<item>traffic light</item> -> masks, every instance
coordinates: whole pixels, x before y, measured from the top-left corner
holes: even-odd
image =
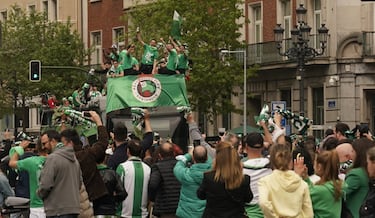
[[[39,82],[41,79],[41,62],[38,60],[31,60],[29,63],[29,80],[33,82]]]

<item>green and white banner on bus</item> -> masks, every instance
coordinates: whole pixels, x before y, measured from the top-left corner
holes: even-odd
[[[107,87],[107,93],[106,112],[108,113],[117,110],[132,107],[147,107],[170,106],[189,106],[184,75],[163,75],[157,74],[155,75],[126,76],[118,78],[108,78]]]

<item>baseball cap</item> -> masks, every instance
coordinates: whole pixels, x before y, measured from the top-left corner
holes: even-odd
[[[263,148],[263,141],[264,143],[263,136],[259,133],[255,132],[251,132],[253,133],[249,133],[246,137],[246,139],[245,141],[246,145],[252,148]]]

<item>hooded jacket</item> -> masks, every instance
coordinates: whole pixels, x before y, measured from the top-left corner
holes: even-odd
[[[204,163],[195,163],[189,168],[184,161],[181,160],[177,162],[174,168],[174,174],[181,185],[180,197],[177,210],[176,215],[181,218],[185,218],[202,217],[206,204],[206,200],[200,200],[197,196],[197,191],[203,179],[204,172],[209,171],[212,165],[211,158]],[[187,161],[191,161],[191,154],[185,154]]]
[[[274,170],[271,174],[259,180],[258,186],[259,194],[259,204],[264,214],[264,217],[271,218],[282,217],[289,218],[287,217],[300,218],[313,218],[313,212],[311,200],[309,191],[308,186],[295,172],[290,170],[286,171]]]
[[[39,197],[43,200],[46,216],[53,216],[69,214],[80,214],[80,186],[82,182],[82,177],[79,163],[76,158],[72,147],[63,147],[56,150],[47,157],[39,179],[40,183],[37,193]]]
[[[272,173],[272,171],[270,167],[269,168],[270,162],[271,161],[267,158],[260,157],[262,158],[255,158],[249,159],[247,158],[243,159],[243,173],[251,177],[250,187],[253,194],[253,198],[251,202],[246,204],[245,207],[248,216],[253,218],[260,217],[258,218],[262,218],[265,216],[264,215],[258,203],[259,201],[258,180]]]

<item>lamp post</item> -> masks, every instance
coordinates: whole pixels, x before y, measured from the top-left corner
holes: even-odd
[[[306,14],[307,10],[303,6],[303,4],[300,4],[299,8],[296,9],[297,19],[298,24],[291,30],[291,38],[293,46],[289,48],[284,52],[282,50],[282,45],[284,29],[281,26],[281,24],[277,24],[277,25],[274,29],[274,34],[276,45],[279,55],[288,57],[289,59],[293,59],[297,61],[297,67],[296,78],[299,82],[300,100],[300,109],[301,115],[304,115],[304,77],[305,65],[306,61],[323,54],[326,47],[328,34],[328,30],[323,23],[318,30],[318,34],[320,45],[320,49],[316,50],[308,45],[311,28],[307,25],[306,18]]]
[[[246,49],[240,50],[233,50],[235,51],[229,50],[224,49],[220,51],[223,54],[239,53],[243,53],[243,66],[244,76],[243,93],[244,91],[243,98],[244,105],[243,112],[243,136],[247,134],[246,126],[247,126],[246,118],[247,104],[247,69],[246,62],[247,56]]]

